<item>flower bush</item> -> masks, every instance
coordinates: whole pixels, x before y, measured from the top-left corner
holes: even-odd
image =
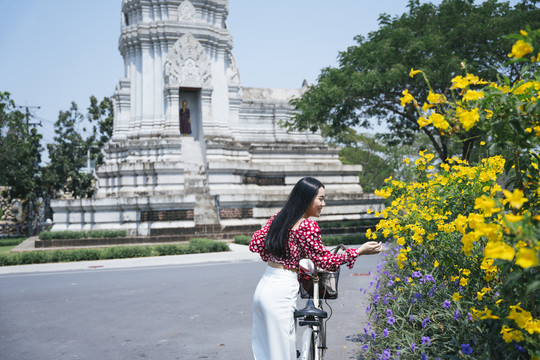
[[[540,32],[528,30],[513,36],[517,40],[509,56],[512,62],[529,62],[523,68],[520,81],[511,85],[507,78],[497,82],[488,82],[469,73],[452,79],[451,93],[444,95],[431,92],[422,106],[405,89],[401,104],[413,103],[417,110],[419,126],[435,126],[442,135],[479,143],[487,156],[476,164],[454,157],[440,164],[435,163],[433,154],[422,151],[414,162],[404,159],[415,175],[415,180],[409,183],[387,178],[387,185],[375,193],[387,199],[389,206],[375,215],[381,219],[377,226],[377,232],[366,235],[373,239],[381,236],[393,239],[369,289],[371,302],[367,310],[371,317],[361,336],[363,356],[367,359],[540,359],[540,324],[537,313],[539,298],[540,217],[538,213],[540,193],[538,167],[540,155],[540,75],[538,71]],[[415,76],[423,71],[411,69],[410,76]]]

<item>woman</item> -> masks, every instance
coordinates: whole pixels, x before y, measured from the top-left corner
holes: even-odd
[[[263,261],[269,264],[255,291],[253,302],[253,323],[252,346],[255,360],[296,360],[296,342],[294,314],[299,286],[297,279],[300,258],[310,258],[317,267],[335,272],[341,264],[345,264],[351,269],[359,255],[375,254],[381,251],[381,243],[367,242],[357,249],[349,249],[343,254],[333,254],[322,244],[320,227],[309,217],[319,217],[325,204],[325,188],[321,182],[313,178],[305,177],[296,183],[282,209],[268,221],[264,227],[254,233],[249,246],[251,251],[259,253]]]

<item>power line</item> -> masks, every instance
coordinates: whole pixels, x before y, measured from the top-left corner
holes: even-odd
[[[27,132],[29,132],[30,126],[30,125],[37,126],[37,125],[42,126],[41,121],[38,123],[31,123],[30,121],[30,117],[35,117],[35,115],[30,113],[30,109],[35,109],[36,112],[39,108],[40,110],[40,106],[30,106],[26,105],[24,106],[16,105],[17,108],[21,109],[25,109],[25,113]]]

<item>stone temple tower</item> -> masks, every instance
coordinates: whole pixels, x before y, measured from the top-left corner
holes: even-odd
[[[344,165],[338,160],[337,148],[326,146],[320,134],[288,132],[279,126],[279,122],[293,115],[289,100],[302,94],[307,85],[297,89],[244,88],[241,84],[240,75],[232,53],[233,43],[226,23],[228,0],[123,0],[121,10],[121,31],[119,49],[125,63],[125,75],[119,81],[113,96],[114,110],[114,130],[112,138],[104,150],[106,162],[96,170],[98,188],[93,198],[53,200],[54,230],[126,229],[130,235],[157,235],[205,232],[225,232],[229,229],[256,228],[281,207],[295,182],[303,176],[314,176],[326,184],[327,206],[321,221],[356,219],[367,209],[368,196],[363,194],[357,179],[361,166]]]

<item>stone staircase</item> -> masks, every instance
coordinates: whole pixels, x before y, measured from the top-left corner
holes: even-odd
[[[202,149],[199,142],[190,137],[182,137],[182,153],[184,165],[184,187],[186,195],[195,194],[194,221],[196,225],[200,225],[219,224],[219,218],[216,209],[215,199],[210,193]]]

